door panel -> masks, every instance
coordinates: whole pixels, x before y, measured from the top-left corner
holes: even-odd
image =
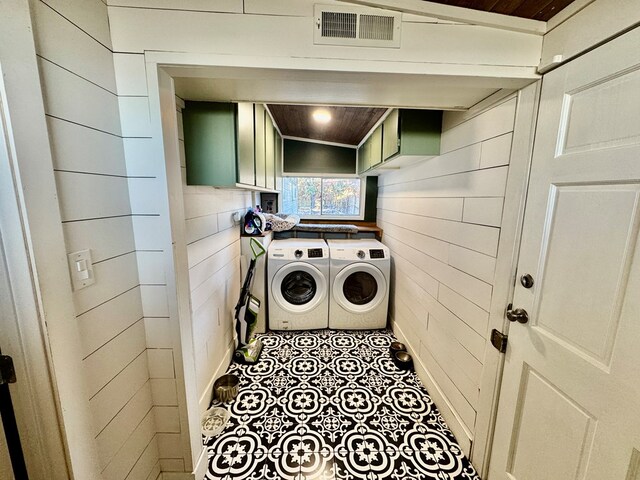
[[[255,104],[255,185],[261,187],[266,187],[266,157],[265,118],[265,107],[261,104]]]
[[[242,102],[237,104],[237,126],[238,130],[237,135],[237,149],[238,177],[237,181],[242,184],[255,185],[255,153],[254,130],[254,105],[251,103]]]
[[[518,267],[517,278],[527,273],[535,279],[532,288],[526,288],[517,281],[512,304],[529,312],[529,323],[511,323],[490,468],[489,478],[519,480],[626,480],[638,477],[640,442],[640,260],[637,243],[640,218],[640,54],[640,29],[636,29],[551,72],[544,77]]]

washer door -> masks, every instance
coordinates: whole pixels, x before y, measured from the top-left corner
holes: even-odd
[[[355,263],[347,266],[338,272],[335,278],[333,285],[333,295],[338,304],[350,312],[360,314],[369,312],[377,308],[386,296],[387,288],[387,282],[382,272],[376,266],[366,263]]]
[[[302,262],[292,262],[281,267],[274,276],[271,283],[272,293],[274,298],[281,308],[293,313],[304,313],[313,310],[321,302],[326,298],[327,290],[327,282],[325,277],[318,268],[310,264]]]

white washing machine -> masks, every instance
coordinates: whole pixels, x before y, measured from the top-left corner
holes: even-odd
[[[377,240],[369,239],[359,240],[328,240],[330,256],[330,272],[331,288],[329,310],[330,314],[329,327],[337,329],[379,329],[386,328],[389,296],[390,272],[390,253],[388,248]]]
[[[329,248],[323,239],[286,239],[272,241],[268,249],[267,277],[269,305],[269,325],[272,330],[299,330],[328,328],[329,271]]]

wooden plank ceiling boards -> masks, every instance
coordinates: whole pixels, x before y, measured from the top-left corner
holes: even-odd
[[[383,108],[319,106],[299,105],[282,105],[270,104],[268,107],[283,136],[298,137],[350,145],[357,145],[387,110]],[[331,121],[325,124],[317,123],[312,116],[313,112],[320,109],[329,111],[331,115]]]
[[[574,0],[428,0],[434,3],[444,4],[477,10],[542,21],[547,21],[570,4]]]

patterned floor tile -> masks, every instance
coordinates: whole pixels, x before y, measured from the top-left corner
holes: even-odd
[[[319,330],[308,332],[270,332],[261,336],[264,347],[260,362],[249,366],[233,364],[228,371],[240,377],[240,392],[233,402],[217,405],[228,409],[232,417],[223,432],[212,438],[202,438],[210,452],[207,480],[383,480],[479,480],[416,374],[398,369],[389,357],[389,344],[396,339],[387,331],[342,331]]]

